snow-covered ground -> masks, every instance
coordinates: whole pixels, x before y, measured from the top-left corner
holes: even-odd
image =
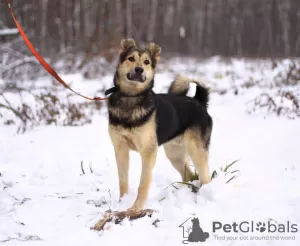
[[[63,127],[49,126],[36,128],[23,134],[16,134],[16,126],[0,126],[0,244],[7,245],[90,246],[95,245],[150,246],[183,245],[183,230],[178,226],[191,217],[198,217],[202,229],[210,234],[207,241],[198,245],[300,245],[300,151],[300,118],[293,120],[272,115],[246,113],[246,104],[265,89],[255,86],[246,89],[241,86],[244,76],[265,77],[267,85],[271,80],[272,70],[259,71],[246,69],[248,63],[237,60],[231,64],[221,65],[213,60],[203,65],[196,71],[191,70],[189,64],[181,65],[180,61],[171,68],[196,77],[201,76],[210,83],[213,88],[239,88],[238,96],[232,89],[223,95],[212,93],[209,110],[214,122],[209,161],[211,174],[215,169],[220,174],[209,184],[201,187],[199,192],[195,194],[185,185],[170,186],[173,182],[180,181],[180,177],[166,158],[162,149],[160,149],[155,168],[149,197],[146,207],[159,211],[151,218],[146,217],[133,221],[124,220],[120,225],[109,223],[104,231],[97,232],[90,229],[102,216],[107,209],[124,210],[133,204],[137,191],[141,168],[140,160],[137,153],[132,153],[130,161],[130,193],[119,203],[117,170],[112,146],[107,133],[108,120],[105,112],[94,117],[93,124],[77,127]],[[264,222],[276,225],[289,223],[297,225],[298,232],[258,232],[254,227],[254,232],[237,232],[211,231],[215,221],[225,224],[240,223],[244,221]],[[88,82],[84,81],[80,75],[71,75],[64,78],[74,81],[73,88],[89,96],[95,88],[109,87],[112,80],[111,76]],[[166,72],[162,66],[156,78],[155,91],[164,91],[174,75],[170,72]],[[235,160],[239,160],[230,169],[240,171],[226,175],[219,170]],[[237,72],[240,77],[227,72],[229,67]],[[226,183],[236,173],[238,177]],[[154,227],[153,222],[157,219],[161,220]]]

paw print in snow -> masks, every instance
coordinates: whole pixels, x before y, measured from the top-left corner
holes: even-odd
[[[260,232],[264,232],[266,230],[265,223],[262,223],[260,222],[255,225],[257,225],[256,230]]]

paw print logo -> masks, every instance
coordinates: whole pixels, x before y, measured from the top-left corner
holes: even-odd
[[[260,232],[264,232],[266,229],[266,227],[265,223],[262,223],[260,222],[256,224],[257,228],[256,226],[256,230]]]

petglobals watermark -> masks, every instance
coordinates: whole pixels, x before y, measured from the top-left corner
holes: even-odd
[[[233,224],[228,224],[217,221],[213,221],[212,228],[213,226],[212,231],[215,232],[222,231],[226,233],[235,232],[241,232],[246,233],[251,232],[255,232],[257,231],[262,233],[265,232],[272,233],[276,232],[285,233],[290,233],[288,232],[294,233],[298,232],[298,225],[294,224],[289,221],[288,221],[283,224],[278,224],[271,221],[266,222],[244,221],[238,223],[236,222],[231,223]]]
[[[214,238],[217,240],[227,240],[225,241],[234,240],[295,240],[298,229],[298,225],[289,221],[281,223],[277,223],[270,220],[266,222],[258,221],[245,221],[229,223],[226,223],[218,221],[212,221],[212,232],[215,233]],[[239,235],[233,236],[235,232]]]

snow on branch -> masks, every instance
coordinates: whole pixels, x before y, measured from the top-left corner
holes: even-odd
[[[15,35],[19,33],[18,29],[16,28],[10,28],[12,29],[7,28],[9,29],[4,29],[0,30],[0,36],[6,36]]]

